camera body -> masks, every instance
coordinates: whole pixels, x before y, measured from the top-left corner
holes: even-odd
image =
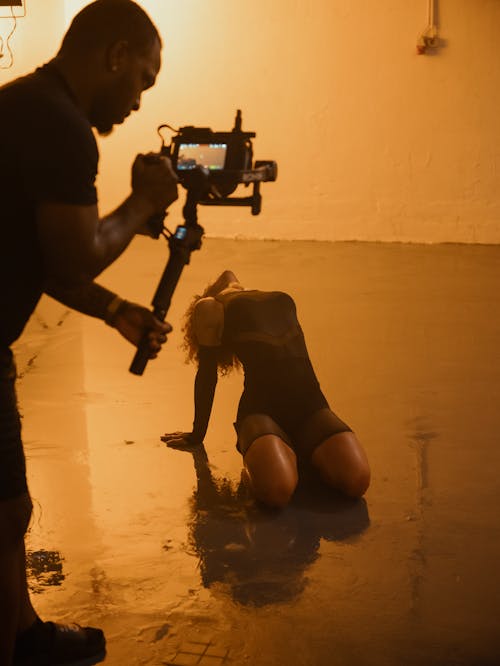
[[[189,181],[192,170],[201,167],[222,197],[227,197],[234,191],[240,182],[240,172],[252,169],[252,145],[250,139],[256,136],[254,132],[215,132],[208,128],[199,128],[191,126],[181,128],[176,136],[172,139],[171,156],[172,163],[181,183],[189,185]]]
[[[260,182],[277,180],[277,164],[272,161],[257,161],[253,166],[253,152],[252,139],[256,136],[255,132],[246,132],[241,129],[242,120],[241,111],[237,110],[233,129],[229,131],[214,131],[207,127],[186,126],[179,129],[168,147],[162,146],[162,153],[169,157],[181,183],[188,190],[199,183],[201,172],[206,183],[206,191],[200,196],[198,203],[206,205],[227,205],[250,206],[254,215],[260,214],[261,205]],[[229,197],[240,184],[247,186],[253,182],[253,194],[249,197]],[[160,130],[169,125],[161,125],[158,129],[161,136]]]

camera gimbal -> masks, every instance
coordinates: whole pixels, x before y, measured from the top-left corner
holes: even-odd
[[[260,191],[260,182],[275,181],[277,177],[277,163],[272,161],[256,161],[252,169],[252,149],[251,138],[255,137],[255,133],[241,131],[241,111],[237,110],[234,127],[231,132],[214,132],[208,128],[182,127],[169,146],[162,145],[160,154],[169,157],[182,185],[187,191],[183,210],[184,224],[178,226],[173,234],[164,225],[165,215],[153,217],[148,223],[153,237],[158,238],[162,235],[167,239],[170,255],[152,301],[153,313],[157,319],[164,321],[170,305],[172,297],[185,265],[189,264],[192,252],[201,248],[204,229],[198,223],[197,204],[223,206],[250,206],[252,215],[258,215],[261,211],[262,197]],[[149,351],[146,337],[140,343],[129,370],[133,374],[142,375],[148,361]],[[252,195],[245,197],[229,197],[239,184],[253,185]],[[158,129],[161,137],[160,130],[169,125],[161,125]]]

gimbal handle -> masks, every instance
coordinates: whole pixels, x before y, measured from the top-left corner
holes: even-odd
[[[195,185],[187,191],[186,202],[183,209],[183,214],[186,224],[178,227],[175,233],[170,235],[168,241],[170,252],[169,258],[159,282],[158,286],[152,301],[154,316],[161,321],[165,320],[171,301],[172,297],[185,265],[189,264],[192,251],[200,249],[204,230],[197,222],[197,206],[202,190]],[[149,360],[149,346],[146,334],[140,342],[129,369],[132,374],[142,375]]]

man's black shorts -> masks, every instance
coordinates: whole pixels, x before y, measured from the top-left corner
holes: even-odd
[[[27,492],[26,471],[25,458],[21,438],[21,427],[15,388],[16,370],[11,350],[7,348],[0,348],[0,501],[15,498]]]

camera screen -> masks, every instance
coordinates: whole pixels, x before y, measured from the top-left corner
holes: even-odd
[[[195,168],[197,165],[205,167],[211,171],[223,170],[224,166],[227,148],[227,143],[210,143],[206,144],[194,143],[180,143],[178,152],[177,165],[177,170],[187,170]]]

